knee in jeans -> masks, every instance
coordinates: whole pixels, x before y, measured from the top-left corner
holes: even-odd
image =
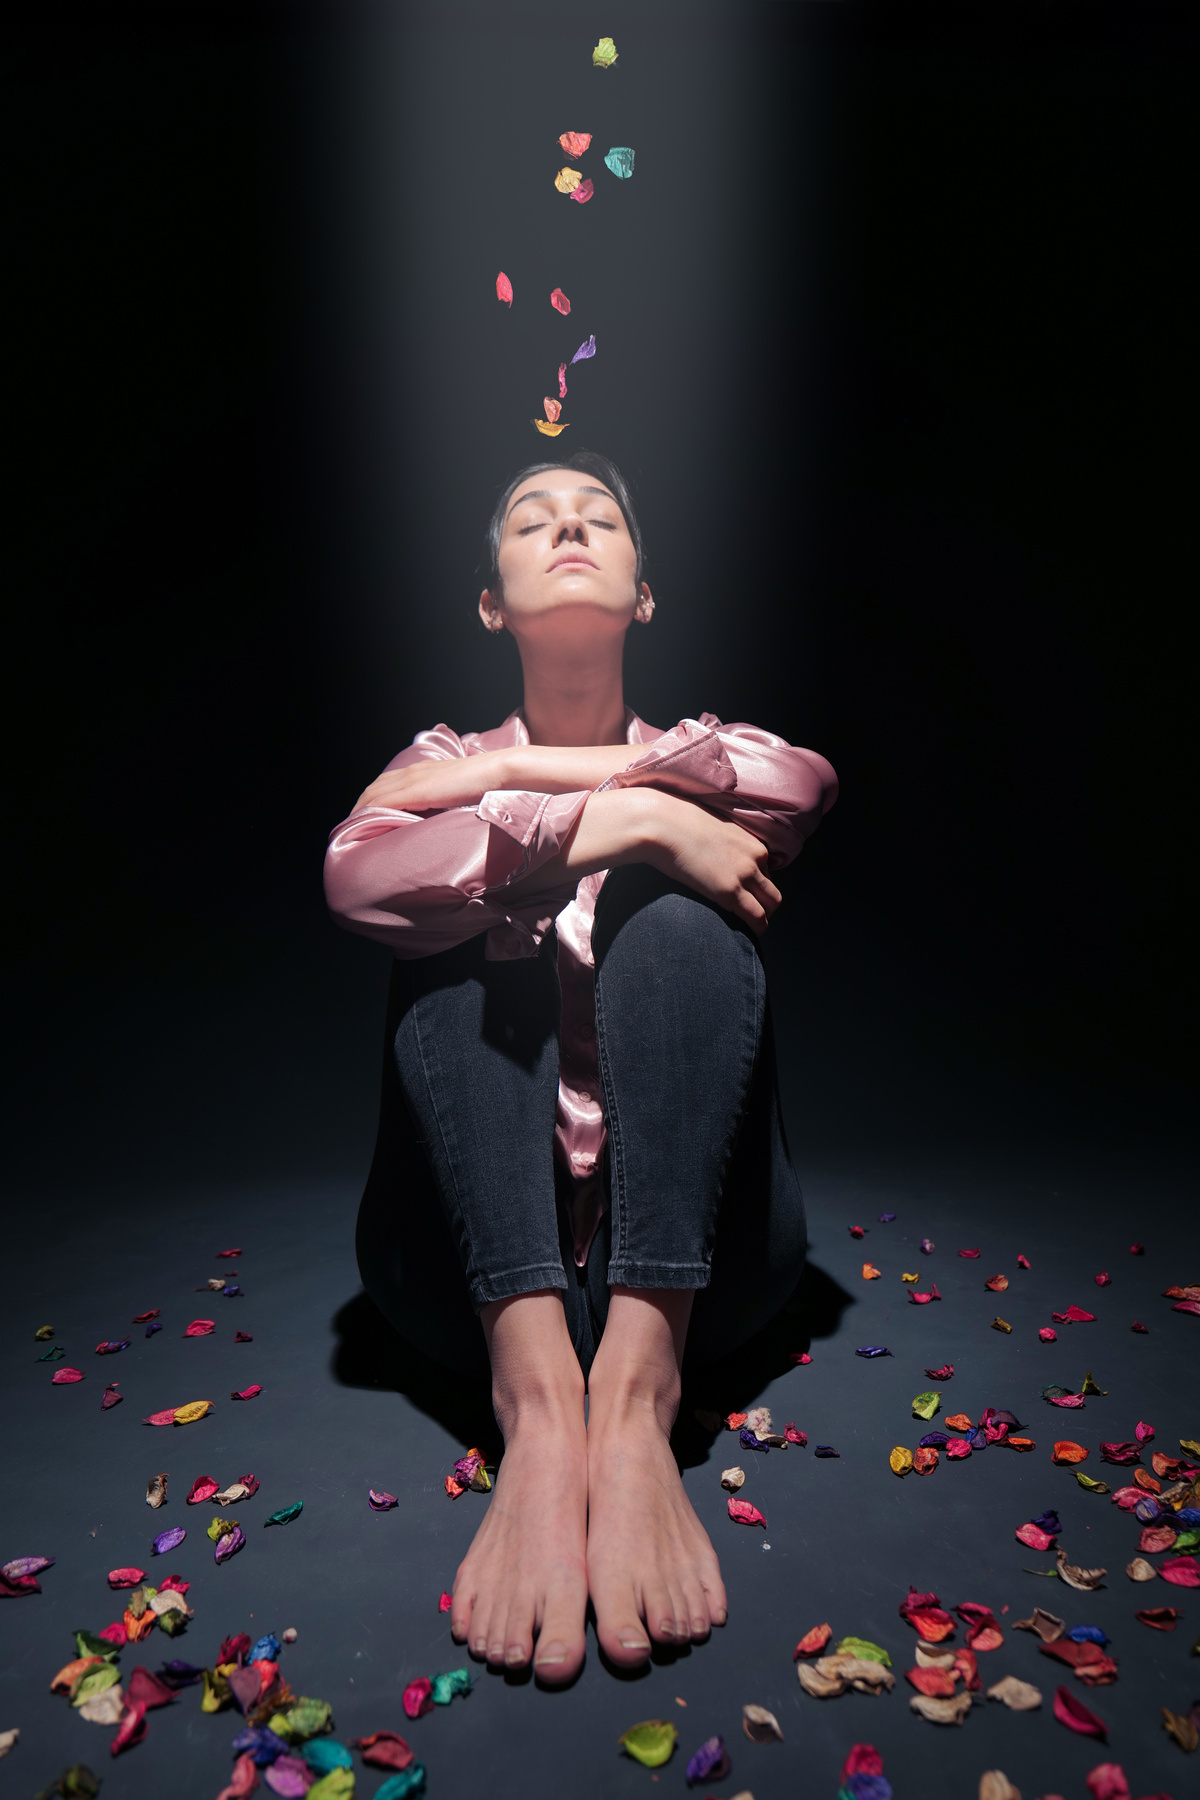
[[[622,949],[646,958],[649,967],[662,960],[686,960],[702,964],[718,981],[724,969],[744,971],[748,958],[756,954],[748,932],[738,922],[696,894],[641,864],[615,870],[606,879],[597,909],[593,946],[598,966],[619,937]]]

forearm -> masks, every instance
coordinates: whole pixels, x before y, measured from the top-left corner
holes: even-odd
[[[590,794],[572,835],[561,852],[520,883],[513,884],[509,891],[517,899],[600,871],[643,860],[661,867],[671,809],[688,807],[689,803],[651,789],[632,789]]]

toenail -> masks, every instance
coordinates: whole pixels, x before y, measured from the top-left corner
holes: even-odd
[[[504,1654],[504,1646],[500,1644],[490,1646],[487,1654],[491,1660],[500,1660]]]
[[[634,1650],[648,1651],[650,1647],[646,1640],[639,1638],[624,1638],[619,1640],[623,1648]]]
[[[485,1655],[487,1648],[486,1638],[478,1638],[474,1643],[472,1647],[475,1654],[480,1655]]]
[[[505,1659],[506,1663],[514,1666],[525,1663],[528,1659],[527,1655],[520,1646],[512,1646],[505,1652]]]
[[[540,1650],[534,1660],[536,1667],[559,1665],[567,1660],[565,1647],[558,1645],[553,1645],[544,1651]]]
[[[660,1625],[660,1631],[666,1636],[674,1637],[676,1633],[674,1622],[663,1620]]]

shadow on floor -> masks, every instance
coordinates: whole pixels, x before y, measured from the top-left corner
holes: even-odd
[[[489,1385],[445,1368],[409,1344],[388,1323],[364,1291],[341,1306],[333,1321],[338,1338],[331,1369],[340,1385],[396,1391],[446,1428],[463,1447],[477,1446],[497,1462],[503,1445],[493,1414]],[[695,1373],[685,1372],[681,1407],[672,1442],[682,1468],[706,1463],[717,1435],[695,1419],[697,1409],[720,1415],[750,1407],[769,1383],[790,1369],[793,1355],[807,1350],[814,1339],[832,1336],[853,1297],[825,1272],[809,1262],[790,1300],[767,1327],[730,1356]]]
[[[391,1390],[405,1395],[418,1409],[445,1427],[463,1447],[478,1446],[490,1461],[498,1461],[503,1445],[493,1414],[489,1382],[474,1380],[444,1367],[408,1343],[393,1329],[366,1293],[361,1291],[338,1310],[333,1322],[338,1339],[331,1366],[335,1379],[344,1386]]]
[[[723,1416],[734,1410],[748,1410],[770,1382],[789,1371],[794,1355],[808,1351],[811,1341],[835,1334],[845,1308],[857,1302],[831,1276],[809,1261],[794,1292],[779,1314],[757,1335],[725,1359],[693,1373],[685,1368],[682,1401],[671,1441],[678,1461],[685,1468],[705,1463],[718,1434],[699,1422],[697,1411]]]

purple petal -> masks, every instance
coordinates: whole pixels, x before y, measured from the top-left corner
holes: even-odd
[[[152,1546],[152,1555],[162,1555],[168,1553],[178,1547],[186,1537],[186,1529],[180,1526],[176,1526],[165,1530],[154,1538]]]
[[[872,1358],[880,1356],[891,1356],[890,1350],[882,1346],[862,1346],[855,1350],[855,1355],[866,1358]]]
[[[593,358],[596,353],[595,337],[593,333],[586,342],[581,345],[571,360],[573,364],[585,359]]]
[[[704,1742],[689,1760],[686,1766],[685,1774],[688,1785],[713,1777],[726,1759],[723,1740],[719,1735],[714,1735]]]
[[[919,1447],[928,1448],[943,1449],[950,1441],[949,1435],[939,1431],[933,1431],[923,1436],[919,1441]]]
[[[934,1242],[928,1238],[922,1238],[920,1242],[920,1248],[923,1253],[928,1254],[932,1253],[935,1248]]]
[[[231,1531],[221,1538],[216,1545],[214,1552],[214,1560],[219,1564],[227,1560],[238,1552],[246,1544],[246,1538],[240,1526],[234,1525]]]
[[[759,1441],[754,1432],[747,1426],[743,1426],[740,1431],[739,1436],[741,1444],[746,1448],[765,1453],[769,1450],[769,1446]]]
[[[377,1491],[369,1488],[369,1504],[373,1510],[381,1511],[393,1509],[398,1506],[398,1501],[395,1496],[385,1491]]]
[[[881,1223],[889,1223],[894,1221],[897,1215],[893,1212],[886,1212],[878,1216]]]
[[[263,1771],[263,1779],[273,1792],[284,1800],[301,1800],[313,1783],[314,1777],[307,1765],[301,1758],[288,1754],[281,1756]]]
[[[164,1328],[161,1322],[154,1322],[147,1325],[145,1335],[147,1339]]]
[[[830,1457],[834,1458],[839,1457],[840,1453],[833,1447],[828,1445],[816,1445],[814,1453],[816,1457]]]
[[[17,1582],[36,1575],[53,1565],[55,1558],[34,1555],[15,1559],[0,1567],[0,1575],[10,1582]]]

